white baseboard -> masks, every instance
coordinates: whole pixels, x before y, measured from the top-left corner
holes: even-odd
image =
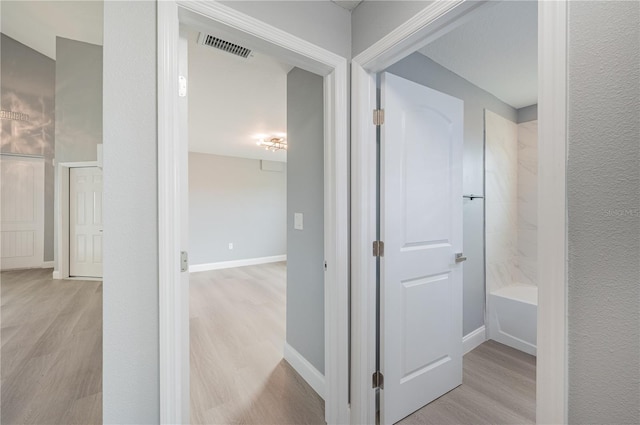
[[[487,340],[486,335],[486,329],[484,325],[464,336],[462,341],[463,345],[463,354],[466,354],[474,349],[483,343]]]
[[[286,261],[287,257],[286,255],[279,255],[277,256],[263,257],[239,260],[203,264],[193,265],[189,265],[189,272],[197,272],[230,268],[240,267],[254,265],[276,262]]]
[[[44,261],[42,265],[42,268],[54,268],[54,261]]]
[[[285,341],[284,350],[284,358],[296,371],[314,390],[321,398],[325,399],[325,380],[323,375],[297,351],[287,343]]]
[[[61,279],[61,274],[59,270],[54,270],[52,276],[53,279],[57,280]]]

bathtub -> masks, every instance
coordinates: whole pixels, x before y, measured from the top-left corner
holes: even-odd
[[[535,356],[536,352],[537,328],[537,309],[538,289],[535,285],[513,284],[490,293],[488,301],[489,325],[489,338]]]

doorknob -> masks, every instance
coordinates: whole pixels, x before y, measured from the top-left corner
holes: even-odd
[[[462,253],[456,253],[455,256],[455,262],[458,263],[463,262],[467,260],[467,257],[462,255],[464,254]]]

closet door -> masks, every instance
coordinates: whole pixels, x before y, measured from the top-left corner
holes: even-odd
[[[102,243],[103,239],[102,206],[102,170],[97,167],[88,167],[84,168],[70,168],[70,238],[70,261],[69,276],[102,278]]]

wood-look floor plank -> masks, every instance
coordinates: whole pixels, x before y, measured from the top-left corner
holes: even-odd
[[[294,370],[282,359],[285,339],[286,289],[286,267],[283,262],[261,265],[191,274],[190,284],[191,376],[191,423],[208,424],[324,424],[324,402]]]
[[[463,384],[400,421],[401,425],[423,424],[428,425],[444,425],[521,424],[535,424],[535,357],[493,341],[487,341],[463,357]]]
[[[89,281],[53,280],[50,269],[9,271],[0,273],[1,325],[1,340],[0,374],[2,378],[0,421],[4,424],[59,424],[76,423],[89,424],[102,422],[102,301],[101,282]]]
[[[191,367],[191,418],[193,424],[324,424],[324,402],[281,357],[285,338],[286,296],[286,269],[283,263],[270,264],[192,274],[190,295]],[[102,283],[96,282],[51,280],[51,270],[1,272],[0,300],[1,304],[0,324],[1,328],[0,374],[2,389],[0,409],[0,421],[4,424],[100,424],[102,419]],[[489,340],[464,357],[464,384],[402,420],[400,424],[529,424],[535,421],[535,358],[495,342]]]

